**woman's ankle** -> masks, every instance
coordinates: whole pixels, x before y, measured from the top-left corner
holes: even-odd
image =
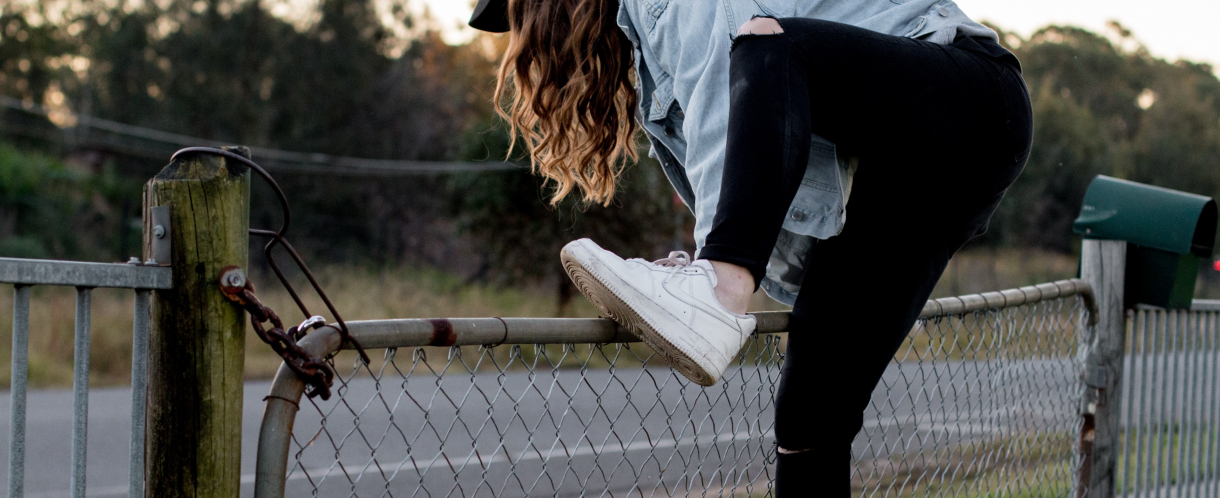
[[[710,262],[716,272],[717,284],[714,290],[716,296],[721,305],[733,313],[744,314],[746,311],[755,286],[754,278],[749,270],[741,266],[725,262],[711,260]]]

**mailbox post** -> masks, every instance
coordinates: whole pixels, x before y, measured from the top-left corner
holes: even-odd
[[[1113,498],[1115,491],[1115,481],[1120,445],[1121,398],[1126,350],[1126,310],[1140,304],[1179,309],[1190,309],[1201,262],[1212,255],[1217,226],[1217,205],[1211,198],[1098,175],[1090,184],[1079,216],[1074,222],[1074,231],[1086,239],[1082,245],[1081,275],[1092,287],[1098,310],[1089,336],[1083,374],[1086,389],[1080,409],[1081,425],[1079,448],[1081,460],[1077,478],[1076,498]]]

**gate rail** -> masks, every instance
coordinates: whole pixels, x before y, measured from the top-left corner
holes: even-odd
[[[29,312],[31,287],[37,285],[72,286],[77,288],[76,304],[73,390],[72,497],[85,497],[91,317],[91,291],[95,288],[135,289],[132,367],[132,404],[130,454],[129,497],[144,497],[144,452],[146,375],[149,328],[149,296],[152,289],[171,289],[171,268],[141,264],[135,257],[131,263],[121,264],[7,258],[0,258],[0,283],[13,285],[15,289],[12,340],[11,409],[9,463],[9,496],[16,498],[24,495],[24,476],[26,401],[28,373]]]

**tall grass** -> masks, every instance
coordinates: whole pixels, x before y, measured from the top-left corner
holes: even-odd
[[[74,348],[74,333],[76,292],[73,287],[33,287],[31,295],[29,342],[29,384],[36,388],[71,386]],[[130,373],[133,297],[131,291],[95,289],[92,296],[93,303],[90,366],[92,384],[102,385],[125,384],[130,382]],[[13,286],[0,286],[0,320],[4,321],[0,328],[0,386],[7,388],[11,374],[12,316]]]
[[[397,318],[480,317],[494,316],[509,317],[539,316],[544,317],[597,317],[597,311],[584,299],[574,300],[562,310],[558,309],[552,286],[538,286],[521,288],[502,288],[486,285],[465,283],[460,279],[440,271],[399,267],[378,269],[363,267],[329,266],[315,270],[315,275],[345,320],[364,320]],[[289,296],[272,276],[256,277],[256,283],[262,284],[257,293],[262,301],[280,314],[287,327],[304,317]],[[281,361],[251,331],[247,335],[246,373],[248,378],[267,378],[273,375]],[[301,278],[294,285],[312,313],[327,315],[325,307]]]
[[[1075,437],[1073,433],[1040,432],[995,438],[924,453],[895,454],[886,459],[860,462],[853,479],[853,496],[881,496],[902,498],[924,496],[975,498],[1046,498],[1071,496],[1073,470],[1072,465]]]
[[[330,266],[319,269],[317,276],[340,312],[349,320],[417,317],[474,316],[556,316],[555,298],[541,288],[500,289],[482,285],[466,285],[459,279],[434,271],[399,268],[381,270],[357,267]],[[32,294],[30,316],[30,386],[36,388],[57,388],[71,386],[74,348],[75,292],[74,288],[34,287]],[[130,379],[133,292],[126,290],[98,289],[93,291],[90,384],[98,386],[128,384]],[[274,374],[281,360],[247,327],[246,368],[247,379],[268,378]],[[11,369],[12,286],[0,286],[0,380],[0,388],[7,387]],[[286,292],[269,276],[255,275],[259,298],[283,317],[287,327],[303,317]],[[302,281],[294,284],[301,291],[311,312],[325,315],[325,308]],[[562,311],[564,316],[596,316],[595,310],[581,299]]]
[[[316,275],[346,320],[427,317],[515,316],[596,317],[598,312],[584,299],[575,299],[560,311],[552,284],[509,289],[468,283],[455,276],[434,270],[410,268],[330,265],[315,269]],[[1043,252],[987,249],[968,251],[958,255],[936,288],[938,296],[988,291],[1072,277],[1076,267],[1076,258]],[[47,388],[71,386],[75,289],[36,287],[31,300],[30,379],[32,387]],[[132,295],[130,291],[100,289],[93,291],[91,381],[93,385],[122,385],[130,381]],[[261,300],[279,313],[288,327],[303,317],[272,276],[255,274],[254,278]],[[248,379],[270,378],[278,367],[280,359],[248,329],[246,367]],[[12,287],[0,285],[0,389],[7,385],[10,369]],[[326,315],[324,307],[299,276],[293,280],[313,313]],[[752,310],[785,309],[759,292],[751,303]],[[884,282],[877,282],[878,292],[884,292]]]
[[[971,294],[1007,289],[1071,278],[1077,275],[1078,257],[1033,249],[1008,249],[989,247],[984,247],[966,250],[956,255],[950,262],[934,291],[933,297],[942,297]]]

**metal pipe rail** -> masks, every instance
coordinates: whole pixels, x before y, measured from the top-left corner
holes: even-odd
[[[388,320],[346,321],[349,332],[367,349],[408,347],[525,344],[633,343],[639,341],[634,335],[606,319],[510,318],[487,318],[392,319]],[[268,396],[259,438],[255,491],[256,497],[283,497],[285,492],[288,459],[294,423],[305,384],[285,366],[280,366]],[[1097,313],[1091,286],[1079,279],[1071,279],[997,292],[929,300],[920,314],[919,319],[933,319],[1030,304],[1073,296],[1081,296],[1093,322]],[[323,357],[347,348],[334,327],[324,327],[309,334],[299,343],[311,356]],[[787,332],[789,312],[756,312],[757,324],[755,335]]]
[[[607,319],[513,318],[485,318],[393,319],[348,322],[349,331],[367,348],[524,344],[599,343],[629,343],[640,342],[635,336]],[[963,314],[990,309],[998,309],[1080,294],[1091,311],[1095,310],[1090,287],[1078,278],[996,292],[928,300],[920,315],[920,319]],[[757,319],[756,335],[787,332],[789,312],[751,312]]]
[[[999,309],[1075,295],[1080,295],[1089,311],[1089,325],[1095,325],[1097,318],[1097,307],[1091,287],[1081,279],[1070,279],[994,292],[929,300],[920,314],[921,320],[940,316],[957,315],[990,309]]]
[[[152,289],[168,289],[172,287],[171,269],[167,267],[147,266],[135,262],[124,264],[0,258],[0,283],[13,284],[15,289],[12,342],[11,408],[9,470],[9,496],[16,498],[24,495],[24,471],[30,289],[36,285],[73,286],[77,288],[73,389],[72,498],[84,498],[86,489],[86,453],[91,303],[91,291],[95,288],[122,288],[135,290],[132,368],[132,423],[130,449],[129,497],[144,497],[144,465],[145,389],[149,327],[149,296]]]

